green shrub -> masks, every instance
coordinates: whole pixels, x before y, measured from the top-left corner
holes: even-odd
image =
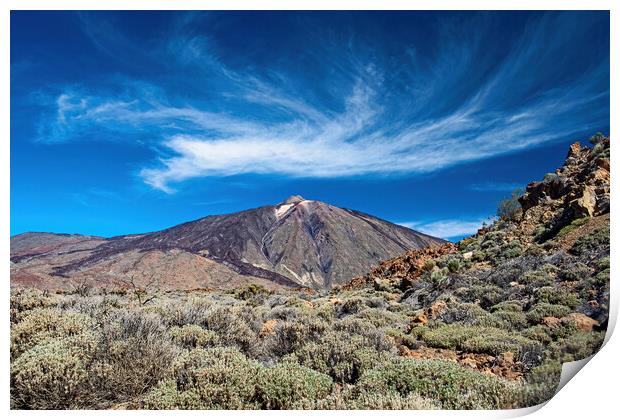
[[[303,399],[296,402],[293,407],[294,409],[313,410],[367,410],[371,409],[376,410],[426,410],[439,409],[436,403],[429,399],[420,397],[417,393],[413,393],[403,396],[394,391],[383,393],[370,390],[366,391],[362,389],[355,397],[350,389],[334,392],[325,398],[318,400],[313,400]]]
[[[497,212],[497,216],[502,220],[517,220],[521,213],[521,206],[518,200],[519,196],[523,195],[523,190],[519,188],[514,190],[509,198],[504,199],[500,201],[498,205]]]
[[[526,315],[522,312],[507,310],[502,310],[493,312],[493,316],[501,321],[509,328],[515,330],[519,330],[524,328],[528,326],[528,321]]]
[[[372,325],[376,329],[391,326],[403,326],[407,324],[409,320],[408,314],[399,313],[392,310],[395,309],[391,307],[386,310],[372,308],[366,309],[356,314],[355,318],[366,321]]]
[[[445,409],[486,409],[509,408],[513,406],[511,401],[516,393],[516,386],[506,381],[470,370],[450,361],[438,360],[393,359],[388,362],[362,375],[356,387],[359,392],[371,391],[375,393],[387,394],[395,392],[404,397],[414,393],[437,402]]]
[[[433,270],[437,265],[434,259],[429,259],[424,262],[424,269],[429,272]]]
[[[453,258],[448,261],[447,266],[448,270],[453,273],[458,272],[461,267],[461,261],[455,258]]]
[[[91,329],[92,325],[92,321],[89,316],[77,313],[67,312],[52,308],[38,308],[30,311],[25,315],[22,320],[11,328],[11,356],[16,357],[37,344],[49,339],[67,337],[81,334]]]
[[[535,325],[521,331],[520,334],[527,338],[528,338],[546,345],[548,344],[553,340],[549,333],[550,329],[543,325]]]
[[[522,274],[519,279],[519,283],[523,284],[532,288],[536,288],[540,287],[549,286],[553,284],[554,280],[552,276],[548,271],[544,270],[534,270],[532,271],[528,271]]]
[[[609,285],[610,281],[610,269],[608,268],[601,271],[594,276],[591,281],[594,286],[600,288],[604,287]]]
[[[131,313],[122,313],[118,319],[103,326],[99,339],[97,357],[91,368],[92,375],[91,379],[100,393],[107,395],[110,400],[131,399],[143,394],[160,381],[169,369],[170,364],[179,352],[178,348],[173,345],[159,316],[155,314]]]
[[[600,133],[602,132],[597,132],[596,134],[590,137],[589,142],[593,145],[597,145],[602,144],[607,139],[604,134]]]
[[[490,308],[491,312],[501,311],[518,312],[522,312],[523,308],[521,303],[517,300],[507,300],[509,301],[504,301],[499,303],[495,305]]]
[[[35,289],[27,289],[23,290],[13,290],[10,297],[10,305],[11,323],[19,322],[28,311],[38,308],[45,308],[54,306],[59,302],[55,295]]]
[[[270,292],[264,287],[259,285],[253,284],[249,284],[238,288],[234,290],[234,296],[238,299],[246,301],[261,295],[266,295]]]
[[[256,332],[250,328],[243,318],[238,310],[232,310],[228,307],[224,306],[214,308],[205,314],[202,324],[206,329],[214,331],[219,336],[221,343],[225,346],[233,346],[237,347],[247,354],[251,354],[255,350],[258,340]]]
[[[89,378],[87,367],[96,344],[92,334],[81,334],[70,337],[56,338],[49,339],[29,349],[16,359],[11,365],[11,395],[13,408],[44,409],[76,408],[87,401],[83,400],[89,396],[86,392]]]
[[[468,325],[481,325],[497,323],[497,319],[493,318],[492,315],[483,309],[476,303],[464,303],[450,302],[447,307],[437,314],[437,318],[435,322],[431,322],[431,324],[438,322],[449,324],[458,323]]]
[[[462,240],[457,243],[457,245],[460,251],[469,251],[474,249],[476,244],[477,244],[477,240],[476,237],[470,237]]]
[[[609,269],[610,267],[610,259],[609,257],[605,257],[603,258],[602,258],[595,263],[598,270],[602,270]]]
[[[533,323],[541,323],[544,317],[553,317],[560,318],[567,315],[572,311],[568,307],[561,305],[546,303],[537,303],[533,308],[528,311],[526,315],[528,320]]]
[[[515,240],[511,242],[502,246],[501,245],[499,257],[502,259],[510,259],[515,258],[523,254],[524,250],[523,245],[519,241]]]
[[[169,333],[174,343],[184,348],[207,347],[212,347],[219,344],[219,337],[212,331],[206,330],[198,325],[185,325],[181,327],[171,327]]]
[[[435,267],[430,271],[430,275],[429,277],[431,282],[437,287],[443,287],[447,285],[449,281],[448,274],[449,270],[447,267],[439,268]]]
[[[365,308],[366,308],[365,301],[358,297],[353,297],[355,298],[344,299],[343,303],[339,305],[337,310],[339,317],[345,316],[359,312]]]
[[[333,385],[332,379],[328,376],[297,364],[291,363],[282,363],[273,367],[260,370],[257,380],[257,390],[258,398],[261,403],[261,408],[266,409],[290,409],[294,408],[296,402],[303,399],[310,400],[316,400],[324,398],[330,393]]]
[[[582,359],[590,356],[599,350],[603,342],[605,334],[604,332],[586,332],[576,331],[551,344],[549,350],[552,360],[556,360],[563,363]]]
[[[550,286],[545,286],[536,290],[535,295],[537,302],[546,303],[565,306],[571,308],[576,308],[581,302],[577,294],[569,291],[563,286],[556,287]]]
[[[592,271],[588,266],[582,263],[576,263],[576,264],[569,266],[565,268],[560,271],[559,276],[562,280],[569,281],[577,281],[585,279],[589,277]]]
[[[602,247],[608,247],[610,239],[610,229],[608,225],[603,227],[599,228],[589,234],[581,237],[576,240],[571,249],[571,252],[578,255],[584,254],[588,252],[596,250]]]
[[[537,344],[531,340],[513,332],[502,329],[490,327],[468,326],[452,324],[424,331],[420,338],[432,347],[438,347],[477,353],[484,353],[496,355],[508,351],[512,352],[518,357],[526,351],[530,351],[528,347]]]
[[[572,231],[578,227],[585,225],[590,219],[589,217],[584,217],[572,221],[571,223],[565,226],[558,232],[557,236],[562,236],[567,234]]]
[[[386,393],[369,391],[371,392],[361,392],[356,399],[351,401],[349,409],[362,410],[366,410],[370,409],[377,410],[433,410],[439,408],[433,400],[426,398],[421,398],[418,394],[413,392],[403,396],[394,391],[390,391]]]
[[[330,376],[338,383],[354,383],[364,371],[371,369],[386,358],[388,354],[383,348],[376,349],[376,345],[383,345],[389,349],[389,343],[371,343],[369,339],[359,335],[332,332],[323,337],[320,342],[308,344],[291,355],[289,359],[309,368]]]
[[[265,338],[263,345],[263,357],[267,359],[278,358],[291,353],[299,349],[308,343],[316,341],[329,329],[329,325],[323,319],[307,316],[294,321],[279,322],[275,327],[272,333]]]
[[[552,398],[555,394],[560,380],[562,365],[557,362],[546,362],[530,370],[525,377],[525,382],[524,386],[520,387],[516,400],[519,407],[529,407],[541,404]]]
[[[455,295],[467,302],[476,302],[483,307],[490,307],[504,300],[505,290],[498,286],[491,284],[484,285],[472,285],[468,287],[464,287],[458,290]]]
[[[215,348],[205,349],[197,348],[183,354],[173,361],[171,369],[171,378],[163,381],[146,395],[143,402],[146,409],[235,409],[258,408],[255,402],[256,388],[256,378],[259,373],[260,365],[248,359],[235,348]]]

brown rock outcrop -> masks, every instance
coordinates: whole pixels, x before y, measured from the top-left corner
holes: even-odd
[[[562,318],[562,322],[570,323],[574,324],[580,331],[589,332],[593,330],[593,328],[599,325],[599,322],[581,313],[572,313]]]

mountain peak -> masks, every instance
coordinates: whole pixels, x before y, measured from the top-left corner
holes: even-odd
[[[59,240],[55,237],[32,240],[12,238],[12,285],[37,283],[50,288],[70,287],[74,280],[88,272],[89,278],[102,278],[102,285],[135,275],[136,284],[146,285],[151,277],[161,281],[161,287],[170,289],[221,288],[233,288],[242,284],[253,283],[269,287],[307,287],[324,290],[348,281],[367,272],[380,261],[397,256],[410,249],[416,249],[445,242],[365,214],[294,195],[274,206],[265,206],[231,214],[207,217],[151,233],[109,238],[66,238]],[[45,258],[45,273],[39,276],[34,270],[41,270],[41,258]],[[145,254],[149,262],[144,266]],[[55,254],[53,261],[49,251]]]
[[[306,200],[301,196],[299,195],[293,195],[289,197],[281,204],[296,204]]]

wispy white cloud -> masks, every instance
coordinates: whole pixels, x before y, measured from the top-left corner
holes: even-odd
[[[488,218],[475,218],[471,219],[453,219],[419,222],[403,222],[398,224],[421,232],[433,236],[445,239],[452,239],[471,235],[477,232],[486,221],[487,225],[491,220]]]
[[[410,58],[399,71],[405,87],[402,92],[394,89],[386,62],[361,59],[350,47],[340,56],[330,55],[326,59],[337,73],[338,86],[320,86],[332,94],[331,101],[319,103],[315,98],[291,87],[295,84],[278,70],[264,69],[260,72],[228,68],[213,51],[214,40],[184,30],[181,23],[162,51],[186,65],[200,65],[209,70],[204,75],[221,82],[217,107],[210,102],[168,98],[163,88],[138,84],[126,87],[123,93],[98,93],[78,88],[66,89],[54,101],[55,111],[41,123],[40,138],[46,142],[63,142],[78,137],[100,137],[106,133],[123,138],[150,138],[159,155],[156,161],[145,165],[139,172],[145,183],[165,192],[173,192],[175,184],[192,178],[254,173],[302,177],[333,177],[422,173],[542,145],[588,130],[598,130],[607,113],[582,112],[608,96],[605,86],[597,86],[598,75],[609,71],[607,62],[594,66],[590,73],[531,95],[530,87],[538,82],[530,70],[542,47],[556,49],[563,43],[550,28],[557,27],[543,21],[534,26],[500,63],[471,91],[463,91],[453,97],[445,97],[450,89],[459,90],[471,73],[468,69],[481,55],[479,36],[467,37],[463,34],[447,33],[445,44],[434,60],[419,57],[414,48],[408,51]],[[92,24],[88,21],[88,34],[99,48],[112,53],[114,42],[127,41],[127,37],[107,35],[105,23]],[[509,184],[472,185],[475,190],[504,190]],[[120,51],[131,52],[134,47],[130,45]],[[450,227],[446,225],[432,225],[437,229]]]

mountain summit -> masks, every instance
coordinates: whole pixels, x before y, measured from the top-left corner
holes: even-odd
[[[107,238],[72,235],[29,233],[11,238],[11,284],[16,285],[64,289],[84,280],[95,285],[122,285],[130,279],[138,284],[145,284],[154,280],[164,289],[227,288],[247,283],[256,283],[271,287],[283,286],[328,289],[366,272],[380,261],[410,250],[440,244],[444,241],[360,212],[293,195],[280,203],[225,215],[210,216],[153,233]]]

